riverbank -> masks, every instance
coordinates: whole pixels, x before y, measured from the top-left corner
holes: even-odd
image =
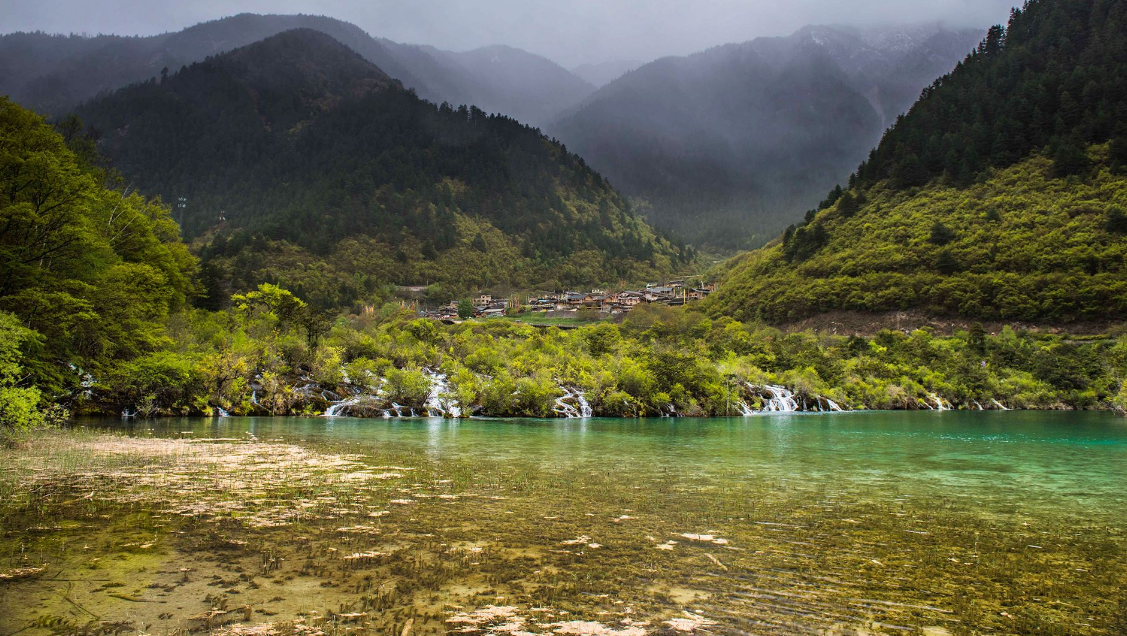
[[[664,306],[639,306],[621,324],[602,322],[573,329],[540,328],[498,320],[448,325],[397,311],[338,318],[329,330],[314,338],[299,324],[278,318],[285,313],[266,305],[219,313],[191,312],[171,322],[167,330],[175,346],[102,371],[78,372],[64,404],[74,415],[99,414],[145,417],[179,415],[317,415],[369,417],[614,417],[751,415],[766,412],[830,412],[840,410],[1118,410],[1127,405],[1127,336],[1097,338],[1004,329],[992,334],[977,326],[950,336],[936,336],[930,329],[881,331],[871,337],[785,331]]]

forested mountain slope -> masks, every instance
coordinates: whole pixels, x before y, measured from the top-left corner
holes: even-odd
[[[694,55],[661,59],[630,72],[600,89],[550,130],[627,194],[648,200],[653,207],[646,212],[651,222],[677,231],[690,240],[731,248],[761,245],[817,202],[819,195],[844,178],[879,140],[883,130],[919,96],[919,91],[966,56],[983,34],[978,30],[949,30],[938,25],[862,30],[839,27],[807,27],[786,38],[763,38],[714,48]]]
[[[474,105],[488,112],[497,112],[539,126],[592,92],[594,87],[555,63],[522,50],[505,47],[491,47],[465,52],[450,52],[373,37],[355,25],[324,16],[241,14],[191,26],[181,31],[148,37],[101,35],[93,37],[52,35],[41,33],[14,33],[0,36],[0,90],[25,106],[57,116],[100,93],[157,77],[165,67],[171,72],[194,62],[297,28],[312,28],[332,36],[431,102]]]
[[[442,283],[458,290],[505,283],[525,287],[636,280],[665,271],[683,256],[670,242],[658,238],[596,172],[536,131],[508,118],[488,115],[475,108],[436,107],[407,91],[342,44],[320,32],[306,29],[286,32],[250,46],[197,63],[165,79],[131,86],[83,106],[78,113],[101,136],[100,149],[136,188],[169,201],[187,198],[182,223],[186,235],[207,244],[201,252],[216,292],[250,288],[263,280],[281,282],[321,305],[338,305],[362,298],[389,283],[413,284]]]
[[[994,27],[972,56],[928,89],[908,114],[900,119],[850,181],[849,189],[836,188],[802,225],[788,229],[778,243],[738,258],[712,305],[714,312],[784,321],[835,309],[871,311],[918,309],[941,314],[1047,322],[1121,319],[1127,315],[1127,217],[1127,127],[1127,19],[1124,3],[1083,0],[1033,0],[1013,13],[1008,28]]]

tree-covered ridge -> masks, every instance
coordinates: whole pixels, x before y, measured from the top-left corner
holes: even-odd
[[[899,188],[918,186],[940,177],[953,184],[966,185],[988,167],[1007,167],[1048,146],[1063,175],[1082,169],[1083,147],[1116,138],[1116,148],[1127,147],[1127,40],[1127,4],[1113,0],[1028,0],[1022,9],[1014,9],[1007,28],[995,26],[973,54],[925,91],[915,106],[890,129],[867,161],[860,166],[851,185],[869,186],[887,180]]]
[[[1054,161],[1040,155],[995,173],[986,181],[966,188],[935,184],[923,189],[902,190],[885,182],[858,195],[848,191],[801,227],[788,231],[779,242],[738,258],[718,293],[709,299],[711,310],[745,319],[792,320],[831,310],[885,311],[914,308],[941,315],[1040,322],[1123,319],[1127,313],[1127,177],[1111,169],[1107,145],[1094,147],[1088,160],[1096,165],[1080,176],[1054,178]]]
[[[137,187],[168,200],[188,199],[182,224],[188,236],[204,236],[203,256],[222,283],[245,289],[264,278],[300,287],[310,268],[335,269],[342,250],[359,241],[369,264],[354,260],[339,289],[302,289],[318,302],[349,303],[388,283],[441,282],[464,289],[491,277],[494,284],[566,284],[636,280],[668,269],[684,255],[649,229],[604,179],[559,145],[514,120],[469,108],[431,105],[399,87],[376,81],[383,73],[325,35],[310,31],[293,31],[186,68],[164,80],[135,85],[84,106],[79,112],[102,137],[101,148]],[[507,254],[506,266],[487,273],[455,263],[435,269],[450,253],[477,263],[485,250]],[[293,255],[294,268],[279,272],[275,254]],[[370,77],[342,85],[333,79],[357,78],[356,65],[367,68]],[[283,48],[287,62],[278,65],[274,51]],[[294,66],[302,70],[297,82],[291,77]],[[265,260],[269,273],[253,264]],[[286,90],[268,90],[282,82]]]
[[[53,394],[78,378],[68,364],[92,373],[166,345],[163,322],[170,312],[182,307],[191,293],[196,261],[180,241],[178,229],[167,208],[124,187],[90,164],[91,153],[71,126],[63,125],[78,154],[68,146],[67,140],[36,115],[0,98],[0,310],[14,313],[20,323],[6,328],[17,336],[26,359],[18,383],[35,383]]]
[[[540,127],[593,91],[594,87],[552,61],[517,48],[492,46],[466,52],[452,52],[375,37],[353,24],[322,15],[290,15],[241,13],[193,25],[182,30],[149,36],[83,35],[54,35],[41,32],[0,34],[0,89],[20,104],[50,116],[59,116],[99,94],[159,76],[162,68],[176,69],[290,30],[307,27],[330,35],[430,102],[475,105],[485,111],[505,114]]]

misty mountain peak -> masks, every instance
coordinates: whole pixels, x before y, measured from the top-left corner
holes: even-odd
[[[967,56],[981,36],[981,31],[950,31],[937,24],[866,29],[812,24],[786,37],[771,37],[714,47],[685,57],[667,57],[645,65],[604,86],[559,122],[552,132],[620,188],[653,204],[648,218],[697,242],[742,247],[776,234],[791,221],[793,210],[809,208],[823,192],[844,179],[878,141],[883,130],[919,96],[920,91]]]
[[[256,88],[322,94],[345,94],[358,95],[373,89],[385,88],[396,82],[380,69],[324,32],[308,28],[299,28],[286,31],[212,59],[242,77]]]

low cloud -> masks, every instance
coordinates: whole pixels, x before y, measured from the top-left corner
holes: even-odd
[[[152,2],[147,0],[7,0],[0,5],[0,24],[5,32],[37,30],[68,33],[154,34],[241,12],[322,14],[353,22],[373,35],[404,42],[430,44],[444,49],[463,50],[490,44],[508,44],[546,56],[566,65],[624,59],[648,60],[667,55],[689,53],[723,43],[743,41],[761,36],[786,35],[807,24],[865,25],[941,21],[950,25],[982,27],[1005,22],[1016,0],[710,0],[201,0],[179,3]]]

